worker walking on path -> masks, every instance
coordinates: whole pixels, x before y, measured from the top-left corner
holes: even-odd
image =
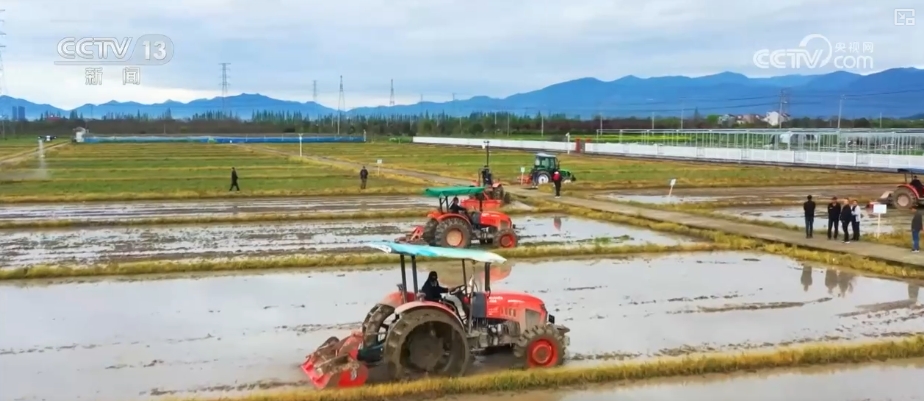
[[[238,175],[235,168],[233,167],[232,166],[231,177],[231,185],[229,189],[229,193],[232,190],[240,191],[240,189],[238,183]]]
[[[365,166],[362,166],[362,168],[360,171],[359,176],[361,181],[361,185],[360,189],[362,190],[366,189],[367,182],[368,176],[368,172]]]
[[[831,202],[827,205],[828,217],[828,222],[827,235],[828,239],[837,239],[839,235],[839,230],[838,223],[840,215],[841,210],[841,206],[838,202],[837,197],[832,197]],[[832,234],[832,227],[833,229],[833,237]]]
[[[805,222],[805,226],[806,238],[813,238],[813,226],[815,215],[816,204],[812,199],[812,195],[808,195],[807,200],[803,205]]]
[[[555,189],[555,196],[556,198],[560,198],[560,193],[562,182],[562,177],[557,168],[553,173],[551,178]]]
[[[843,242],[850,243],[849,228],[852,223],[853,217],[848,198],[844,200],[841,206],[840,211],[840,218],[841,226],[844,235]]]
[[[924,227],[924,208],[918,206],[912,219],[911,223],[912,245],[912,252],[917,253],[920,251],[920,233]]]

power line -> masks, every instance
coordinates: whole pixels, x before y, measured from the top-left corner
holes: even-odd
[[[222,107],[222,117],[228,117],[228,109],[227,98],[229,85],[228,80],[228,67],[230,63],[225,62],[220,64],[221,68],[221,73]]]

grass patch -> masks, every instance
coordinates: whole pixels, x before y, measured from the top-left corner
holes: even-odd
[[[678,187],[705,187],[797,185],[820,185],[835,182],[846,184],[869,184],[895,181],[895,176],[888,174],[845,171],[801,169],[766,166],[737,166],[661,160],[655,161],[584,155],[559,154],[562,166],[573,171],[580,180],[568,186],[575,189],[613,189],[666,187],[671,178],[676,178]],[[378,158],[383,160],[383,167],[398,168],[463,179],[475,179],[478,172],[485,163],[485,151],[477,148],[456,147],[413,144],[370,143],[366,144],[317,144],[306,148],[305,154],[330,157],[374,167]],[[490,152],[490,163],[496,177],[505,182],[515,182],[519,176],[520,167],[529,168],[533,163],[534,152],[497,149]],[[274,144],[264,146],[292,154],[298,154],[298,144]]]
[[[9,163],[13,173],[5,179],[0,174],[0,203],[111,200],[197,199],[233,196],[237,197],[294,196],[360,193],[358,171],[330,170],[329,166],[258,152],[243,145],[179,143],[175,144],[81,144],[56,148],[41,161],[31,158]],[[401,194],[415,192],[407,189],[408,181],[373,175],[369,178],[367,194]],[[237,168],[241,191],[229,194],[231,167]]]
[[[616,364],[600,366],[526,370],[511,370],[488,374],[451,379],[432,379],[400,383],[390,383],[343,390],[322,391],[302,390],[260,393],[233,398],[222,397],[221,400],[253,401],[391,401],[430,400],[445,396],[507,391],[536,390],[673,377],[696,376],[707,374],[722,374],[779,368],[789,368],[851,363],[855,364],[894,359],[904,359],[924,356],[924,335],[905,339],[841,345],[817,344],[784,348],[771,351],[755,351],[733,354],[710,354],[698,356]]]
[[[822,251],[809,250],[790,245],[767,242],[738,236],[716,231],[693,228],[676,223],[662,222],[647,219],[640,216],[634,216],[605,212],[600,212],[581,207],[577,207],[535,199],[520,199],[524,202],[542,208],[556,207],[560,212],[592,219],[636,226],[664,232],[706,239],[728,249],[747,251],[765,252],[805,261],[809,261],[881,275],[905,279],[924,279],[924,269],[887,263],[849,254],[838,254]]]
[[[207,272],[212,271],[249,271],[294,268],[327,268],[339,266],[365,266],[399,262],[396,255],[380,253],[368,254],[297,256],[257,258],[206,259],[174,261],[152,261],[104,264],[88,266],[35,266],[20,268],[0,269],[0,280],[108,276],[121,276],[153,274]],[[667,246],[650,244],[627,246],[610,246],[597,244],[586,246],[567,247],[557,246],[539,246],[492,250],[500,255],[510,259],[541,258],[565,256],[608,255],[619,255],[649,253],[709,251],[728,249],[724,246],[719,244],[697,243]]]

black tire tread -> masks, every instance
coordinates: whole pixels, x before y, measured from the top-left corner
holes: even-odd
[[[398,319],[390,328],[386,337],[383,353],[383,359],[387,368],[389,376],[394,380],[404,380],[408,378],[408,372],[401,362],[402,349],[408,337],[416,327],[429,322],[440,322],[451,325],[457,332],[464,343],[465,357],[454,366],[455,371],[443,375],[451,377],[463,376],[472,362],[472,355],[466,339],[465,332],[458,320],[444,311],[434,308],[421,308],[400,315]]]

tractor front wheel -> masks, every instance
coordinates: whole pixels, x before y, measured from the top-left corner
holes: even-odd
[[[904,187],[900,187],[893,192],[893,198],[895,202],[896,207],[904,209],[907,209],[917,205],[918,200],[916,195],[909,189]]]
[[[363,347],[371,347],[383,342],[389,326],[385,324],[387,318],[393,314],[395,309],[392,306],[384,304],[376,304],[369,312],[365,318],[361,326],[363,334]]]
[[[467,222],[458,218],[451,218],[442,221],[437,227],[435,234],[435,242],[437,246],[456,248],[466,248],[470,247],[472,239],[472,226]]]
[[[566,353],[566,346],[567,342],[563,334],[554,326],[550,324],[543,324],[531,328],[523,332],[515,345],[513,350],[514,356],[523,361],[527,368],[545,368],[558,366],[563,364]]]
[[[465,333],[457,318],[442,310],[435,308],[421,308],[401,314],[396,322],[390,328],[386,337],[383,355],[389,375],[395,380],[413,379],[417,376],[432,375],[454,377],[464,375],[471,362],[471,353]]]
[[[518,238],[516,234],[513,230],[508,228],[500,230],[495,234],[494,241],[494,245],[500,248],[515,248],[518,243]]]

